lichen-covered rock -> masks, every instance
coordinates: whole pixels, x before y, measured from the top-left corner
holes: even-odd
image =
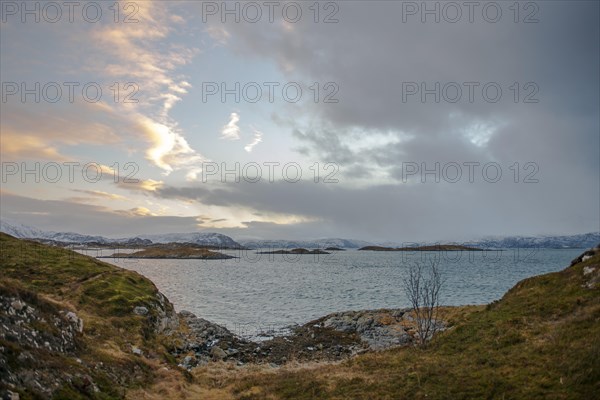
[[[173,306],[165,296],[161,293],[157,292],[156,296],[158,303],[154,310],[154,316],[152,320],[156,333],[168,335],[175,331],[179,328],[179,318]]]
[[[147,308],[143,306],[136,306],[133,310],[134,313],[138,315],[147,315],[149,312],[148,308]]]
[[[73,312],[70,311],[66,313],[66,318],[76,326],[79,333],[83,333],[83,320],[77,316],[77,314]]]
[[[35,305],[19,298],[0,293],[0,338],[11,346],[10,352],[4,348],[0,349],[0,381],[5,384],[17,388],[27,388],[49,398],[59,382],[63,382],[67,378],[60,369],[48,369],[42,366],[45,361],[40,358],[40,354],[50,358],[54,355],[73,356],[79,347],[78,340],[83,328],[83,322],[71,311],[60,310],[57,306],[38,299]],[[3,394],[5,398],[19,398],[19,393],[7,391]],[[9,353],[13,353],[12,346],[17,346],[21,350],[10,359]],[[18,363],[18,368],[13,367]]]
[[[227,354],[224,350],[217,346],[215,346],[211,348],[211,354],[213,358],[219,360],[224,360],[226,357],[227,359]]]
[[[361,340],[365,342],[371,350],[380,350],[392,347],[406,345],[412,343],[413,338],[406,329],[403,320],[408,320],[409,316],[406,309],[398,309],[394,310],[370,310],[341,312],[331,314],[318,320],[323,327],[334,329],[341,332],[358,334]]]

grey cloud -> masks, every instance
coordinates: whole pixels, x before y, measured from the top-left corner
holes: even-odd
[[[310,237],[321,236],[323,232],[357,238],[407,240],[465,240],[487,235],[504,234],[529,234],[592,231],[597,229],[596,221],[587,216],[596,201],[593,197],[574,196],[564,210],[563,199],[555,194],[555,187],[542,178],[538,184],[515,183],[505,175],[505,179],[497,183],[478,182],[471,184],[465,179],[455,184],[435,182],[372,186],[361,188],[351,188],[335,184],[315,184],[311,182],[285,183],[242,183],[234,185],[228,184],[227,190],[217,189],[210,191],[202,187],[175,188],[167,187],[155,192],[161,198],[187,198],[206,205],[233,207],[243,207],[257,210],[257,214],[279,213],[292,214],[314,218],[315,222],[278,227],[252,222],[247,223],[248,230],[227,230],[241,235],[259,235],[251,227],[259,226],[266,237],[274,239],[274,232],[285,232],[296,236],[305,231]],[[557,209],[563,212],[548,214],[548,210]],[[264,226],[269,226],[275,230],[268,233]],[[305,227],[316,228],[311,234]]]
[[[140,216],[133,215],[129,212],[115,212],[101,206],[54,200],[41,200],[10,194],[3,192],[0,197],[2,202],[1,217],[16,220],[23,224],[30,225],[45,230],[52,230],[66,232],[74,232],[92,235],[103,235],[111,237],[122,237],[150,232],[163,233],[198,231],[197,223],[194,217],[180,217]],[[43,214],[37,213],[32,213],[32,210],[43,210]],[[161,231],[156,231],[159,226]]]
[[[325,125],[321,136],[304,131],[303,139],[325,147],[344,141],[346,129],[356,127],[366,129],[392,130],[415,134],[415,141],[426,137],[440,135],[451,136],[456,123],[449,116],[456,113],[464,116],[458,127],[469,121],[494,119],[516,126],[541,120],[552,114],[584,115],[597,120],[598,98],[598,4],[563,2],[538,2],[540,24],[515,24],[507,8],[501,21],[494,25],[479,18],[473,23],[434,23],[422,24],[412,19],[406,25],[400,22],[402,2],[381,2],[340,2],[340,22],[336,24],[314,24],[311,20],[295,24],[293,32],[287,32],[277,24],[230,24],[225,27],[232,33],[231,45],[246,56],[271,58],[283,65],[287,63],[295,67],[287,74],[311,81],[333,80],[340,85],[340,102],[336,104],[315,104],[309,111],[322,117]],[[480,94],[473,104],[462,102],[457,103],[423,104],[419,102],[401,103],[403,81],[428,82],[497,82],[505,89],[500,103],[490,104],[482,100]],[[513,104],[508,87],[516,81],[522,84],[531,81],[540,85],[540,105]],[[539,128],[526,134],[540,140],[540,146],[557,146]],[[575,123],[569,136],[582,135],[589,140],[591,126],[580,126]],[[596,155],[597,147],[590,146],[586,153]],[[339,156],[341,161],[351,156],[342,152]],[[331,130],[337,130],[337,138],[332,138]],[[517,139],[512,142],[518,146],[522,141]]]
[[[539,1],[538,24],[515,23],[507,2],[503,2],[504,17],[496,24],[485,22],[479,14],[474,23],[467,23],[465,16],[460,23],[420,23],[417,16],[406,23],[401,22],[402,2],[354,1],[340,3],[339,24],[315,24],[307,17],[288,30],[281,24],[225,24],[231,36],[228,45],[243,57],[275,60],[287,77],[305,82],[335,81],[340,87],[338,104],[307,104],[294,110],[295,116],[308,118],[311,126],[302,126],[298,119],[279,116],[278,121],[292,131],[302,153],[324,161],[339,163],[342,171],[367,177],[377,170],[389,170],[392,184],[401,177],[402,162],[499,162],[506,168],[514,163],[535,162],[543,179],[539,185],[476,185],[448,191],[429,187],[374,187],[366,197],[361,189],[320,191],[341,196],[323,197],[322,204],[333,221],[343,224],[338,218],[355,218],[362,208],[371,217],[359,222],[374,232],[403,232],[410,228],[420,232],[424,224],[435,230],[435,222],[423,222],[441,213],[444,221],[457,223],[460,231],[509,230],[508,221],[521,229],[543,232],[575,229],[578,224],[584,229],[597,230],[600,226],[599,192],[600,155],[599,94],[599,3],[592,2]],[[402,82],[433,82],[497,82],[503,89],[502,99],[497,103],[486,102],[477,89],[474,103],[402,101]],[[367,136],[374,132],[391,132],[401,138],[410,134],[411,139],[358,151],[352,149],[354,130],[363,130]],[[378,196],[397,196],[407,205],[421,211],[421,221],[394,225],[394,215],[404,213],[392,204],[371,205],[380,201]],[[464,131],[476,123],[489,123],[497,126],[487,143],[477,146],[466,137]],[[523,103],[526,82],[537,84],[539,103]],[[281,209],[280,205],[266,198],[249,200],[253,207]],[[515,81],[520,84],[519,102],[515,103],[510,88]],[[338,212],[351,204],[354,212],[338,216]],[[387,220],[376,217],[379,210],[393,217]],[[279,200],[297,202],[282,193]],[[452,214],[462,215],[457,221]]]

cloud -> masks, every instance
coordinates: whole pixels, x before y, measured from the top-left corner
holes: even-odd
[[[74,192],[80,193],[87,194],[91,196],[104,199],[115,200],[127,200],[125,197],[120,195],[106,192],[102,191],[92,190],[70,189]]]
[[[127,109],[128,118],[135,131],[142,136],[149,146],[146,152],[147,159],[160,168],[167,174],[180,169],[192,169],[204,159],[200,153],[191,147],[182,132],[178,131],[176,122],[172,120],[169,113],[191,86],[184,76],[177,74],[177,69],[189,63],[198,51],[173,42],[171,35],[175,30],[174,25],[180,25],[185,21],[183,17],[176,15],[167,3],[163,3],[159,6],[152,2],[146,2],[139,8],[140,14],[136,16],[140,22],[133,24],[111,24],[103,26],[92,33],[93,42],[104,52],[98,58],[106,57],[119,61],[97,68],[98,72],[113,79],[117,78],[134,82],[139,89],[136,93],[140,98],[138,103],[117,104],[122,108]]]
[[[69,159],[60,153],[57,147],[48,145],[47,141],[40,137],[31,135],[25,135],[6,129],[1,129],[0,142],[1,152],[3,160],[35,159],[42,159],[55,161],[66,161]]]
[[[137,180],[133,179],[125,181],[126,180],[122,179],[116,184],[119,188],[128,190],[133,192],[137,192],[148,193],[153,192],[159,189],[164,185],[164,181],[158,181],[151,179],[145,179],[147,180],[139,179]]]
[[[136,9],[136,23],[114,23],[111,18],[104,18],[96,24],[59,22],[51,27],[38,25],[24,28],[14,25],[6,30],[7,57],[2,57],[2,69],[10,79],[29,81],[53,80],[77,83],[74,102],[67,102],[67,88],[63,87],[61,101],[51,105],[46,101],[21,103],[17,94],[2,104],[2,156],[12,159],[27,158],[51,159],[57,161],[69,159],[69,154],[82,154],[76,145],[105,146],[122,149],[130,154],[142,149],[150,162],[168,174],[174,171],[192,169],[203,160],[202,154],[191,146],[171,114],[173,108],[191,88],[188,78],[178,71],[193,60],[198,50],[181,42],[176,36],[186,20],[175,11],[177,7],[167,3],[143,2]],[[82,99],[81,92],[83,83],[93,81],[102,88],[101,102],[89,103]],[[30,60],[28,68],[22,68],[15,60]],[[129,94],[137,102],[127,102]],[[47,51],[48,43],[52,44],[52,51]],[[117,97],[115,82],[119,88]],[[123,7],[123,2],[115,8]],[[103,7],[104,12],[111,11]]]
[[[122,214],[121,215],[133,217],[148,216],[157,216],[157,214],[152,213],[148,208],[144,207],[136,207],[126,210],[118,210],[114,212],[120,214]]]
[[[223,25],[209,25],[205,30],[206,33],[220,45],[226,45],[231,35],[227,31]]]
[[[540,2],[540,24],[515,24],[507,11],[499,23],[490,23],[480,17],[472,24],[465,14],[459,23],[422,23],[418,14],[408,23],[401,23],[403,2],[345,2],[337,24],[315,24],[300,20],[291,31],[281,24],[259,23],[254,24],[230,23],[222,24],[229,35],[227,45],[232,51],[258,63],[273,62],[290,82],[335,82],[338,88],[337,103],[311,102],[277,109],[279,127],[293,133],[299,153],[307,159],[336,163],[340,169],[340,186],[353,187],[358,176],[374,189],[371,197],[364,196],[357,187],[341,197],[323,199],[323,207],[337,224],[346,225],[344,220],[357,218],[352,213],[338,214],[339,210],[354,203],[356,214],[361,213],[357,198],[363,202],[364,213],[375,218],[359,221],[373,233],[386,231],[391,235],[407,231],[421,232],[426,224],[432,232],[440,232],[432,218],[449,219],[462,214],[465,222],[453,221],[463,232],[504,231],[554,232],[597,229],[600,218],[598,206],[600,159],[599,92],[599,3],[576,7],[567,1]],[[380,196],[391,196],[393,185],[402,186],[402,166],[404,162],[428,163],[469,162],[502,164],[505,179],[513,179],[511,166],[518,162],[521,169],[518,184],[492,185],[482,181],[455,191],[444,185],[403,185],[398,205],[371,206],[380,202]],[[435,84],[458,83],[463,88],[461,101],[435,100],[433,94],[402,99],[405,82],[425,83],[430,90]],[[271,200],[256,193],[257,199],[253,206],[259,209],[280,210],[286,200],[290,202],[287,212],[303,212],[293,208],[299,202],[291,198]],[[539,167],[540,184],[523,184],[523,166],[530,161]],[[485,100],[483,88],[486,83],[497,83],[503,91],[501,100],[495,103]],[[216,201],[221,196],[236,204],[244,193],[235,191],[207,197]],[[527,83],[540,89],[534,96],[538,103],[523,102]],[[422,226],[396,206],[418,209]],[[470,101],[464,82],[476,82],[475,101]],[[474,202],[473,219],[463,207]],[[574,212],[572,202],[588,198],[578,205],[581,209]],[[388,220],[378,216],[379,210],[393,217]],[[310,197],[311,191],[296,196],[304,200]],[[518,198],[523,199],[519,210],[513,200]],[[397,213],[405,218],[395,220]],[[335,209],[326,206],[332,201]],[[519,88],[517,102],[515,88]]]
[[[193,182],[197,180],[198,179],[198,175],[202,173],[202,168],[198,167],[199,168],[194,168],[189,170],[186,175],[186,181],[191,182]]]
[[[253,148],[262,141],[262,136],[263,136],[262,132],[258,131],[259,130],[254,130],[254,137],[252,141],[244,147],[245,151],[250,152],[248,153],[252,152]]]
[[[506,150],[498,144],[509,145],[526,155],[530,139],[538,143],[537,148],[558,149],[563,136],[569,136],[571,156],[548,160],[566,165],[574,154],[597,155],[597,124],[587,123],[597,120],[598,88],[598,29],[597,18],[598,4],[577,8],[566,2],[543,3],[543,24],[514,24],[508,16],[495,25],[480,19],[470,24],[465,17],[458,23],[421,23],[419,15],[407,23],[398,22],[404,2],[346,2],[338,24],[314,24],[304,21],[295,24],[291,33],[280,24],[224,24],[231,37],[227,45],[251,59],[272,60],[288,78],[302,82],[332,81],[339,87],[337,104],[307,103],[304,108],[293,108],[296,129],[302,133],[310,155],[341,163],[374,165],[382,155],[389,160],[403,153],[414,159],[445,157],[448,152],[477,154],[478,159],[493,160]],[[467,91],[463,86],[463,99],[455,103],[442,100],[435,102],[431,94],[424,103],[418,94],[405,102],[402,96],[404,82],[426,82],[430,88],[437,82],[471,82],[479,82],[474,102],[466,101]],[[365,140],[377,132],[388,132],[401,138],[409,134],[411,139],[388,144],[372,154],[345,149],[356,131],[363,131]],[[496,103],[485,102],[481,87],[488,82],[497,82],[503,89],[502,101]],[[523,87],[529,81],[539,86],[539,104],[523,103]],[[555,128],[547,131],[545,121],[558,115],[569,120],[569,133]],[[524,125],[532,126],[530,131],[520,137],[512,136],[510,145],[500,137]],[[520,100],[515,104],[511,87],[517,81],[521,87]],[[588,165],[588,173],[598,170],[598,162]],[[444,144],[454,142],[452,148],[435,144],[441,137]],[[413,153],[413,149],[424,149],[427,153]],[[309,124],[301,124],[303,117],[309,119]],[[475,124],[482,129],[474,133]]]
[[[0,213],[1,218],[13,219],[21,223],[37,227],[44,230],[67,231],[93,235],[104,235],[112,237],[123,237],[152,232],[156,232],[155,228],[160,225],[161,233],[193,232],[198,230],[196,217],[156,216],[143,207],[114,211],[101,205],[85,204],[61,200],[42,200],[1,192],[2,207]],[[44,210],[43,215],[36,211]],[[78,218],[73,218],[74,214]]]
[[[482,184],[470,183],[466,178],[456,183],[436,183],[431,179],[423,185],[420,181],[410,184],[384,184],[355,187],[336,184],[315,183],[310,180],[293,183],[281,182],[271,183],[264,181],[253,183],[242,182],[222,188],[208,188],[202,185],[183,187],[164,186],[153,193],[157,198],[195,201],[200,207],[218,207],[235,210],[243,208],[252,211],[253,218],[244,219],[244,225],[250,230],[253,222],[260,222],[298,226],[297,235],[302,232],[310,237],[323,237],[325,231],[330,235],[377,240],[417,241],[422,240],[469,240],[489,235],[523,235],[577,233],[597,230],[598,219],[588,213],[597,205],[597,198],[576,196],[567,203],[555,193],[554,183],[543,180],[536,184],[519,184],[519,195],[515,196],[513,190],[515,184],[510,176],[496,184],[486,183]],[[568,190],[573,191],[585,182],[580,179],[571,183]],[[274,215],[291,217],[278,219],[268,217]],[[310,227],[313,231],[305,230],[301,227]],[[289,234],[293,229],[284,230]]]
[[[140,129],[152,145],[146,152],[146,157],[168,174],[177,169],[186,168],[193,168],[205,159],[191,148],[186,139],[175,131],[171,127],[140,115],[139,120]]]
[[[144,202],[151,200],[171,206],[171,212],[203,214],[205,224],[228,232],[267,236],[350,236],[367,239],[431,240],[493,234],[571,233],[597,229],[600,219],[598,206],[600,158],[598,73],[598,2],[575,7],[566,1],[540,2],[540,24],[515,24],[507,8],[500,23],[485,22],[477,11],[476,22],[450,23],[422,23],[418,15],[409,23],[401,22],[403,2],[343,2],[337,24],[314,24],[311,17],[296,23],[222,23],[218,17],[206,25],[187,24],[201,14],[192,12],[198,3],[140,2],[139,24],[85,24],[85,28],[64,30],[53,43],[69,47],[59,52],[46,41],[29,38],[38,26],[18,31],[5,41],[8,49],[27,48],[26,54],[43,54],[35,62],[52,72],[61,72],[45,55],[62,59],[66,81],[82,70],[102,82],[135,82],[139,87],[139,104],[74,104],[65,109],[4,103],[1,139],[3,160],[29,158],[72,161],[71,154],[88,155],[101,146],[103,164],[120,150],[143,155],[164,177],[115,185],[137,195],[154,213],[159,208]],[[250,153],[263,138],[259,130],[247,135],[239,126],[241,111],[265,125],[272,123],[282,132],[259,149],[282,149],[275,155],[282,161],[295,156],[312,164],[334,163],[339,169],[339,185],[311,184],[312,170],[296,184],[270,184],[192,185],[198,178],[204,158],[184,130],[194,117],[184,103],[193,84],[207,76],[189,75],[214,68],[243,79],[254,79],[256,71],[267,75],[278,67],[273,77],[308,85],[319,82],[321,99],[329,92],[322,85],[332,81],[338,86],[337,103],[307,101],[296,104],[262,102],[230,114],[227,126],[210,116],[204,126],[212,126],[213,136],[201,141],[208,146],[219,139],[242,140],[244,151]],[[148,214],[142,207],[115,212],[68,202],[54,203],[12,198],[1,210],[26,215],[48,209],[57,214],[40,221],[62,228],[63,219],[76,212],[91,212],[80,221],[69,221],[70,226],[107,231],[159,229],[198,227],[196,219],[163,219]],[[421,183],[419,177],[403,182],[403,162],[427,163],[500,162],[504,180],[496,185],[484,181],[452,183]],[[419,94],[403,101],[403,82],[445,83],[479,81],[475,102],[463,101],[423,101]],[[497,103],[483,102],[481,85],[496,81],[503,89],[503,99]],[[220,48],[190,67],[199,51],[186,44],[211,41]],[[2,63],[17,72],[29,70],[20,57],[2,57]],[[528,81],[539,86],[538,103],[523,103]],[[529,161],[538,166],[538,184],[523,184]],[[103,165],[104,184],[113,178],[114,171]],[[513,100],[515,81],[520,89],[520,101]],[[515,170],[517,164],[518,182],[513,182]]]
[[[68,148],[81,145],[102,146],[108,146],[118,144],[123,139],[116,134],[117,125],[113,124],[112,111],[98,103],[92,104],[81,101],[76,101],[69,105],[70,112],[67,116],[62,109],[45,108],[44,104],[24,103],[10,99],[2,104],[2,123],[0,129],[1,153],[4,159],[21,159],[25,158],[58,161],[65,161],[69,159]]]
[[[240,140],[240,129],[237,125],[240,119],[238,113],[234,112],[230,114],[230,121],[222,128],[221,135],[221,139],[232,140]]]

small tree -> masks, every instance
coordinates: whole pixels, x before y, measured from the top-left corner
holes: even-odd
[[[439,312],[439,302],[440,290],[443,283],[441,274],[435,261],[431,261],[429,268],[424,267],[421,263],[416,263],[410,266],[408,272],[408,276],[403,281],[405,292],[408,298],[415,316],[418,346],[423,347],[428,339],[440,328],[437,320]]]

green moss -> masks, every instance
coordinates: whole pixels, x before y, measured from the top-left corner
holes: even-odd
[[[104,318],[125,318],[118,326],[125,326],[132,335],[142,335],[146,332],[147,318],[141,318],[131,313],[135,306],[145,306],[152,311],[159,305],[156,288],[151,281],[134,272],[115,267],[92,258],[64,249],[47,246],[31,241],[18,240],[4,234],[0,234],[0,247],[2,251],[0,269],[3,278],[18,281],[22,288],[36,295],[42,294],[59,301],[66,301],[75,305],[84,312]],[[110,328],[101,323],[94,328],[92,323],[93,330],[108,333]]]
[[[84,334],[77,336],[78,348],[76,356],[83,359],[83,363],[75,362],[75,356],[48,352],[42,349],[22,348],[22,344],[10,342],[9,338],[0,340],[0,346],[4,346],[8,367],[14,371],[28,366],[18,360],[18,356],[24,349],[35,355],[35,370],[44,371],[60,370],[75,376],[89,376],[99,389],[99,393],[90,393],[85,380],[80,382],[76,379],[56,392],[55,399],[110,399],[123,398],[127,389],[149,384],[154,377],[154,370],[146,360],[130,353],[131,344],[143,348],[163,348],[160,339],[154,333],[152,321],[161,306],[156,287],[149,280],[134,272],[122,269],[65,249],[42,245],[35,242],[16,239],[0,233],[0,294],[20,298],[35,308],[47,321],[51,321],[60,311],[73,310],[84,320]],[[30,327],[48,334],[57,333],[55,327],[39,321],[33,321]],[[150,311],[149,316],[139,316],[133,313],[134,306],[146,306]],[[36,398],[34,394],[24,398]]]

